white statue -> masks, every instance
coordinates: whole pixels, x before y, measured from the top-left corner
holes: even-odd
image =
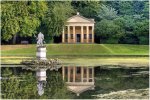
[[[37,46],[45,46],[43,44],[44,40],[44,36],[41,32],[38,34],[37,41]]]
[[[44,92],[43,83],[42,82],[38,82],[37,86],[38,90],[38,94],[41,96]]]

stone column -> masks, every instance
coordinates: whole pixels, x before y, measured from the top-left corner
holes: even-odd
[[[83,67],[81,67],[81,82],[83,82],[83,73],[84,75]]]
[[[68,43],[70,43],[70,26],[68,26]]]
[[[64,34],[64,29],[63,27],[62,38],[62,43],[66,42],[64,41],[65,37],[64,39],[65,32]]]
[[[94,43],[94,26],[92,26],[92,43]]]
[[[83,26],[81,26],[81,43],[83,43],[84,34],[83,33]]]
[[[73,43],[76,43],[76,37],[75,30],[75,26],[73,26]]]
[[[70,67],[68,67],[68,82],[70,82]]]
[[[87,82],[89,82],[89,68],[87,66]]]
[[[76,70],[74,65],[73,70],[73,82],[75,82]]]
[[[86,26],[86,30],[87,38],[87,43],[89,43],[89,26]]]
[[[94,82],[94,66],[92,69],[92,82]]]
[[[65,74],[64,65],[62,68],[63,79],[64,81]]]

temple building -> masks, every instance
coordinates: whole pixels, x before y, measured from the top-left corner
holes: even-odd
[[[79,12],[77,12],[77,15],[73,16],[68,19],[64,28],[63,27],[62,38],[62,43],[94,43],[94,23],[95,23],[94,19],[89,19],[84,17],[79,14]]]
[[[62,69],[62,76],[64,81],[66,82],[68,90],[73,92],[77,94],[78,97],[82,92],[89,90],[94,90],[95,87],[94,82],[95,84],[94,77],[94,67],[90,67],[86,66],[82,67],[74,66],[63,66]]]

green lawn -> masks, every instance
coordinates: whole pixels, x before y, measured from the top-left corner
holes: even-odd
[[[112,56],[118,55],[122,56],[126,55],[129,56],[140,55],[144,55],[142,56],[148,55],[149,51],[149,46],[147,45],[138,45],[120,44],[47,44],[47,56],[107,56],[113,55]],[[1,53],[2,57],[7,56],[23,56],[27,57],[30,56],[34,56],[35,58],[36,52],[36,46],[35,44],[33,45],[2,45],[1,48]]]
[[[110,66],[116,65],[128,67],[148,67],[149,65],[149,58],[147,57],[79,57],[81,58],[77,57],[67,57],[69,58],[65,57],[67,58],[60,57],[56,57],[59,58],[61,60],[63,65],[66,66],[103,66],[112,65]],[[30,58],[6,58],[2,58],[1,60],[2,64],[20,64],[20,62],[26,59],[27,60],[31,59]],[[31,57],[32,60],[33,58],[34,60],[34,57]],[[51,59],[51,57],[50,57],[47,59]],[[55,56],[54,58],[56,58]]]
[[[149,59],[148,58],[149,46],[147,45],[137,45],[117,44],[47,44],[47,57],[48,59],[55,58],[59,58],[63,63],[63,65],[68,65],[87,66],[91,66],[110,65],[117,65],[136,66],[148,66]],[[2,45],[1,48],[1,54],[2,56],[1,61],[4,65],[4,63],[9,64],[16,64],[20,63],[23,59],[26,59],[35,58],[36,54],[36,45]]]

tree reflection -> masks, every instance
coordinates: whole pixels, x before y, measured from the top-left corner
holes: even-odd
[[[35,76],[35,72],[23,70],[21,71],[20,72],[21,68],[16,68],[17,70],[17,74],[15,74],[11,68],[2,68],[2,76],[1,87],[2,98],[5,99],[49,99],[56,98],[54,99],[63,98],[69,98],[69,94],[64,83],[62,79],[61,73],[60,73],[56,71],[51,71],[47,70],[47,82],[44,94],[41,96],[38,95],[37,86],[37,81]]]

